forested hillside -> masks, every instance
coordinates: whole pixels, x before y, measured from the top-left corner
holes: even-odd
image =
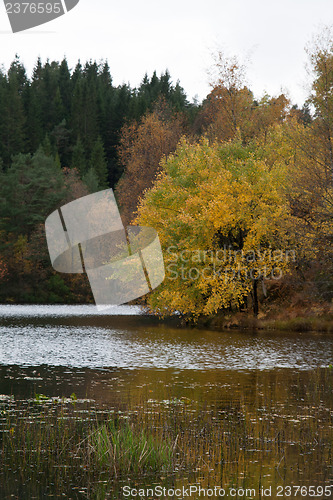
[[[183,111],[190,107],[183,89],[177,84],[173,85],[167,71],[159,77],[154,73],[150,79],[146,74],[138,90],[125,85],[114,87],[107,61],[100,64],[90,61],[82,65],[79,61],[74,70],[69,69],[66,59],[61,62],[47,61],[44,65],[38,58],[31,79],[17,56],[7,72],[0,72],[0,154],[5,170],[10,166],[13,155],[20,153],[35,153],[41,144],[50,154],[56,157],[62,167],[78,168],[81,175],[85,175],[92,165],[97,172],[100,182],[114,187],[123,171],[117,161],[117,148],[121,128],[126,121],[137,120],[153,107],[154,103],[162,96],[174,110]],[[105,169],[100,171],[93,161],[99,150],[103,150],[106,161]]]
[[[133,89],[129,85],[113,86],[108,62],[98,63],[91,61],[82,64],[78,62],[74,69],[70,70],[66,60],[42,62],[38,59],[30,78],[17,56],[7,72],[0,71],[0,276],[1,283],[0,299],[9,302],[84,302],[91,299],[89,287],[83,277],[73,276],[60,276],[52,271],[45,242],[44,227],[45,218],[57,207],[80,196],[109,187],[115,187],[125,168],[118,151],[122,136],[122,129],[126,124],[137,122],[160,102],[170,116],[182,114],[184,122],[193,121],[195,106],[189,103],[179,83],[173,84],[167,71],[159,77],[155,73],[150,77],[145,75],[139,88]]]
[[[30,79],[18,58],[0,76],[0,158],[1,164],[0,207],[0,300],[7,302],[91,302],[90,289],[83,275],[61,275],[52,271],[45,242],[44,219],[58,206],[91,192],[110,187],[115,190],[124,223],[137,222],[157,229],[161,239],[166,265],[166,278],[163,284],[148,297],[151,310],[167,314],[180,313],[186,318],[243,312],[256,315],[285,311],[286,303],[294,316],[300,312],[330,314],[333,295],[332,263],[333,151],[333,40],[320,36],[309,51],[312,85],[308,98],[302,106],[294,105],[286,95],[256,97],[248,86],[245,69],[236,58],[226,57],[221,51],[216,54],[211,80],[211,91],[201,104],[190,103],[179,83],[173,84],[169,74],[145,76],[139,88],[133,90],[127,85],[113,86],[108,63],[87,62],[70,71],[66,61],[42,63],[38,60]]]

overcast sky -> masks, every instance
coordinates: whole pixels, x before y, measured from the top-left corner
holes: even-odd
[[[294,102],[303,103],[307,93],[305,86],[307,79],[305,68],[306,56],[303,48],[321,26],[333,23],[333,0],[282,0],[278,2],[267,0],[169,0],[163,4],[157,0],[127,1],[97,0],[80,0],[79,4],[64,16],[32,30],[12,35],[4,4],[0,4],[0,33],[1,53],[0,62],[7,68],[17,52],[30,73],[38,56],[44,61],[48,58],[59,60],[66,56],[72,68],[79,58],[83,62],[89,59],[105,59],[109,61],[114,84],[128,83],[137,87],[146,71],[149,75],[156,69],[159,74],[167,68],[175,82],[178,78],[190,99],[197,95],[201,101],[209,91],[207,71],[212,62],[211,53],[218,47],[248,63],[248,81],[257,98],[265,91],[275,96],[282,90],[287,91]]]

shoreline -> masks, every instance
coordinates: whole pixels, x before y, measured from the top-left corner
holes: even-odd
[[[283,320],[281,317],[281,312],[272,313],[266,317],[263,314],[256,318],[250,313],[219,314],[212,317],[200,317],[195,323],[193,320],[180,317],[175,315],[162,317],[159,315],[144,311],[144,306],[136,304],[134,307],[140,307],[143,311],[138,314],[132,313],[126,314],[124,308],[129,307],[133,308],[133,305],[129,305],[121,306],[122,314],[110,314],[98,312],[87,315],[83,313],[84,314],[72,315],[79,321],[84,319],[84,323],[90,320],[102,320],[103,323],[107,320],[119,324],[124,321],[134,323],[136,323],[139,315],[143,324],[162,324],[181,329],[189,328],[206,329],[214,331],[229,331],[233,330],[250,331],[261,331],[265,330],[281,332],[294,332],[333,333],[333,314],[327,313],[316,315],[311,311],[304,310],[297,314],[286,311]],[[0,305],[0,306],[25,307],[54,307],[58,308],[63,306],[78,307],[82,307],[82,304],[0,304]],[[65,310],[63,314],[57,314],[53,319],[68,318],[73,316]],[[9,320],[11,315],[5,316],[1,320]],[[36,314],[35,318],[44,317]],[[84,304],[86,305],[92,306],[92,304]]]
[[[333,318],[328,318],[312,316],[300,316],[302,315],[282,320],[278,318],[261,319],[248,316],[238,317],[228,319],[226,318],[220,318],[212,319],[209,326],[213,329],[220,328],[227,330],[237,329],[238,330],[256,330],[260,331],[265,330],[281,332],[294,332],[333,333]]]

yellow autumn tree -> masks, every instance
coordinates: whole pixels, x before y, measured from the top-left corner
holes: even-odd
[[[194,319],[201,315],[209,315],[232,308],[243,308],[251,296],[254,315],[258,315],[258,284],[277,280],[292,269],[297,258],[297,251],[293,227],[294,219],[291,215],[285,193],[286,166],[276,163],[268,164],[261,150],[243,146],[240,141],[212,145],[205,139],[193,145],[184,139],[174,154],[163,162],[163,169],[153,187],[142,200],[137,221],[140,225],[153,227],[158,231],[164,253],[166,274],[163,284],[150,294],[148,299],[151,309],[163,315],[177,312]]]

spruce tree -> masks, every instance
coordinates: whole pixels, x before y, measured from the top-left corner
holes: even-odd
[[[74,147],[73,148],[71,162],[71,168],[76,168],[79,172],[82,178],[87,172],[87,164],[85,152],[80,136],[78,136],[77,141]]]
[[[0,141],[3,147],[3,156],[6,166],[9,166],[12,155],[25,151],[25,124],[26,120],[22,97],[22,76],[13,71],[10,71],[5,88],[3,112],[1,119],[3,126]]]
[[[104,149],[103,142],[99,136],[93,147],[90,160],[90,167],[94,169],[96,173],[101,188],[108,188],[108,171],[106,157]]]
[[[99,180],[95,171],[94,168],[90,168],[87,173],[83,176],[83,181],[87,187],[90,193],[94,193],[98,191],[99,191],[100,186],[99,185]]]
[[[67,121],[68,121],[70,117],[71,99],[71,77],[66,58],[61,62],[59,69],[59,87],[63,106],[64,110],[64,115]]]

